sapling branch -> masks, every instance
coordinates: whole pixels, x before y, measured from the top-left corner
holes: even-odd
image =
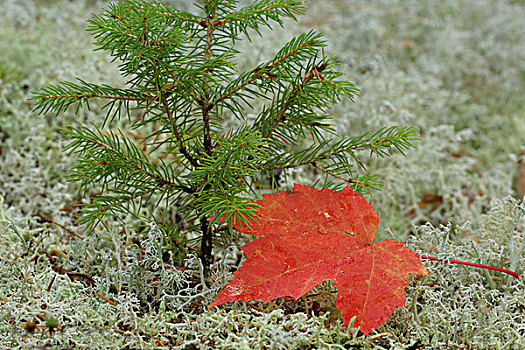
[[[258,79],[262,77],[269,76],[273,76],[270,72],[283,62],[287,60],[292,57],[303,49],[312,45],[316,43],[316,39],[313,39],[299,46],[292,51],[272,62],[261,65],[257,68],[255,68],[252,72],[253,75],[244,82],[240,84],[223,95],[218,97],[213,103],[214,104],[219,103],[235,94]]]
[[[197,167],[197,161],[193,157],[187,150],[186,148],[180,132],[175,121],[172,113],[167,101],[165,92],[162,88],[160,91],[161,95],[161,101],[167,115],[171,123],[173,133],[175,136],[179,144],[179,150],[191,164],[192,166]]]
[[[282,123],[286,120],[286,113],[290,107],[293,103],[297,96],[304,88],[307,85],[314,75],[310,73],[315,70],[317,66],[315,66],[301,79],[301,83],[293,88],[286,96],[282,104],[281,109],[278,115],[274,119],[272,124],[263,137],[269,137],[276,128]]]
[[[326,173],[330,175],[335,178],[337,178],[343,181],[352,184],[365,185],[368,183],[354,179],[349,178],[345,178],[320,166],[314,161],[315,162],[311,162],[312,167],[313,166],[322,172]]]
[[[92,93],[83,93],[79,92],[74,94],[67,94],[53,95],[42,97],[41,100],[44,101],[51,99],[62,99],[66,98],[77,99],[97,98],[114,100],[137,101],[149,101],[157,99],[153,96],[145,96],[139,97],[129,96],[107,95]]]

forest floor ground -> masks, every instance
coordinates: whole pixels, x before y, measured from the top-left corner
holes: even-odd
[[[43,222],[40,213],[84,236],[68,206],[80,199],[76,185],[66,181],[76,159],[64,151],[65,141],[60,129],[76,123],[98,123],[104,119],[98,108],[39,117],[31,111],[31,92],[58,81],[80,78],[94,82],[120,84],[124,82],[105,52],[93,52],[92,39],[86,31],[86,20],[108,2],[93,0],[4,0],[0,2],[0,298],[0,349],[65,349],[76,348],[131,349],[167,348],[254,349],[347,349],[352,348],[403,349],[516,349],[525,348],[525,293],[523,281],[496,273],[433,262],[425,262],[430,274],[407,288],[407,307],[397,309],[387,323],[366,337],[342,325],[333,304],[333,286],[326,282],[311,292],[318,297],[296,301],[284,299],[269,303],[238,304],[207,310],[207,306],[230,276],[227,264],[237,258],[238,249],[227,250],[214,268],[215,285],[207,286],[201,282],[198,259],[190,255],[185,263],[187,270],[168,270],[160,268],[166,246],[155,224],[138,234],[133,220],[124,226],[96,232],[79,240],[59,226]],[[336,129],[342,137],[391,125],[407,125],[419,127],[422,136],[415,149],[380,160],[370,159],[366,166],[382,176],[384,187],[368,196],[381,218],[378,239],[393,238],[406,242],[415,252],[509,268],[521,273],[525,262],[523,254],[525,206],[518,204],[524,190],[518,184],[525,176],[525,138],[525,5],[522,1],[456,0],[432,1],[408,0],[370,1],[312,0],[305,16],[273,32],[264,31],[262,39],[239,43],[239,67],[250,67],[268,57],[294,35],[313,29],[323,32],[328,43],[327,54],[339,57],[342,71],[362,89],[356,103],[344,102],[330,109]],[[314,173],[290,173],[290,182],[311,183]],[[50,262],[50,256],[58,265],[77,274],[57,273]],[[188,1],[164,1],[184,9],[192,8]],[[318,302],[317,312],[311,309],[312,301]]]

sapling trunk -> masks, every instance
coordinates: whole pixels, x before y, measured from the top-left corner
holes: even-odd
[[[213,259],[212,260],[213,237],[213,233],[209,224],[207,218],[201,218],[200,220],[202,236],[201,240],[200,257],[203,267],[204,276],[207,277],[209,276],[210,269]]]

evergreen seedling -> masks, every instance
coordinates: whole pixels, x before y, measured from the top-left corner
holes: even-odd
[[[312,31],[290,39],[271,59],[242,72],[237,69],[235,44],[240,40],[262,34],[261,30],[275,23],[282,25],[285,19],[294,19],[305,11],[304,1],[294,0],[260,0],[242,8],[233,0],[205,0],[198,5],[200,15],[179,10],[158,2],[129,0],[108,5],[107,10],[88,21],[98,49],[107,51],[119,65],[120,72],[128,80],[125,88],[80,80],[52,85],[35,94],[35,110],[42,114],[53,112],[59,114],[75,104],[77,110],[95,99],[104,100],[107,112],[102,125],[81,125],[68,127],[69,151],[78,155],[79,162],[71,176],[85,192],[94,189],[100,192],[84,208],[81,220],[91,230],[108,215],[119,218],[128,213],[137,214],[148,202],[158,208],[162,200],[175,216],[163,215],[163,232],[176,251],[183,256],[191,249],[198,250],[206,275],[212,262],[212,244],[223,241],[229,244],[234,232],[225,222],[248,223],[257,207],[253,202],[263,190],[277,190],[283,186],[280,177],[286,180],[287,171],[294,168],[313,168],[322,175],[319,182],[322,187],[336,189],[348,184],[360,192],[379,186],[376,176],[367,171],[359,157],[359,152],[365,150],[376,156],[389,155],[395,149],[403,152],[417,137],[417,130],[410,127],[392,127],[346,138],[337,136],[325,112],[328,107],[344,98],[354,100],[358,90],[354,84],[341,78],[335,58],[325,55],[322,35]],[[135,133],[112,130],[113,121],[126,116]]]

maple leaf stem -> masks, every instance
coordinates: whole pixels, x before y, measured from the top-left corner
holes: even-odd
[[[506,273],[514,277],[519,279],[520,275],[520,274],[517,273],[509,270],[497,267],[480,264],[450,259],[444,259],[430,256],[420,255],[420,259],[426,259],[435,261],[439,261],[448,263],[452,263],[470,266],[482,268],[501,272]]]

